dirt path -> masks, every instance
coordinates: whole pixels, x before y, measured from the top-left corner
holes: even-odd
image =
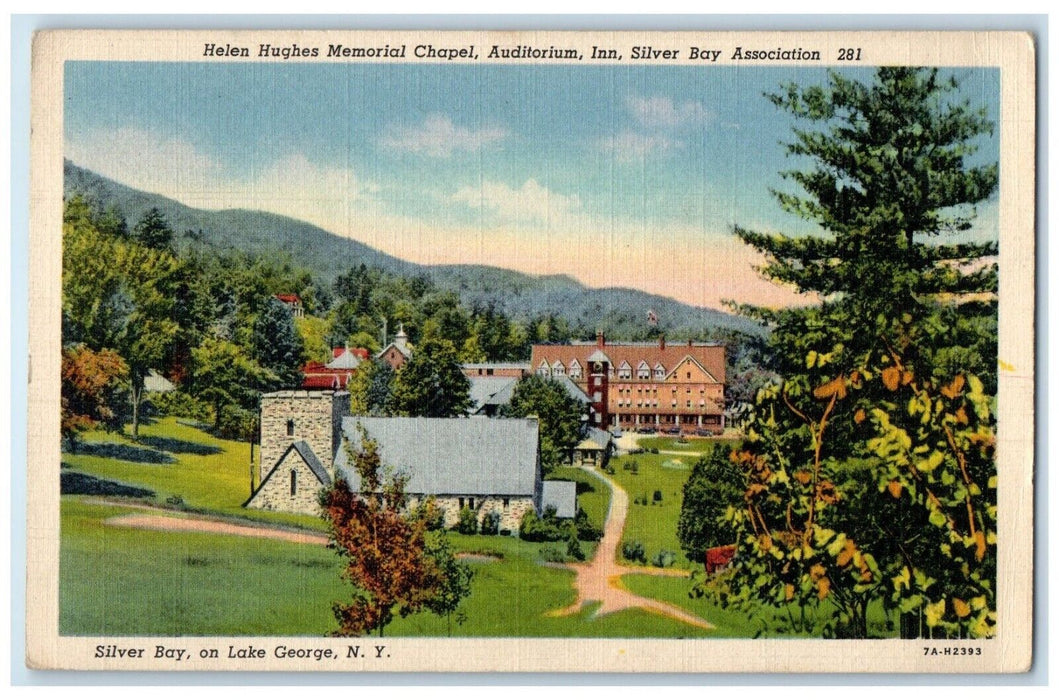
[[[632,593],[621,584],[621,576],[631,574],[640,574],[675,577],[688,577],[688,571],[650,567],[636,567],[617,564],[617,553],[628,511],[629,500],[627,493],[614,481],[596,471],[580,467],[611,487],[612,496],[603,534],[592,561],[581,564],[566,564],[576,573],[575,585],[577,599],[571,606],[550,612],[553,617],[577,614],[584,605],[592,601],[599,601],[601,605],[594,615],[598,616],[632,608],[640,608],[705,629],[713,629],[713,624],[676,606]]]
[[[173,532],[193,532],[230,535],[270,539],[302,544],[311,544],[326,545],[328,541],[327,536],[263,526],[242,525],[229,522],[188,516],[179,516],[160,509],[151,515],[138,513],[111,517],[104,521],[105,525]]]

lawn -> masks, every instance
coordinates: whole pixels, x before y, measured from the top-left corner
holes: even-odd
[[[223,440],[171,418],[140,425],[140,441],[136,443],[126,436],[96,431],[85,433],[76,453],[64,453],[62,457],[65,468],[95,477],[151,490],[159,504],[178,497],[187,508],[268,522],[292,525],[318,530],[324,530],[323,520],[311,516],[246,509],[241,506],[250,496],[249,443]]]
[[[340,560],[324,547],[212,534],[159,532],[106,525],[105,519],[135,511],[129,507],[91,504],[78,497],[62,498],[62,540],[60,574],[60,633],[64,635],[325,635],[334,628],[330,603],[348,596],[349,588],[339,577]],[[574,616],[556,617],[546,614],[573,603],[572,571],[540,564],[538,552],[541,545],[509,537],[449,535],[458,551],[493,554],[497,560],[469,562],[474,572],[471,593],[461,608],[468,617],[462,625],[452,620],[452,636],[605,637],[670,637],[703,636],[707,632],[647,612],[631,610],[593,619],[591,605]],[[449,621],[429,613],[421,613],[394,621],[386,630],[387,636],[447,636]]]
[[[614,470],[612,477],[629,495],[629,510],[622,541],[634,540],[643,543],[649,564],[661,550],[668,550],[676,555],[674,566],[681,568],[692,568],[692,564],[683,553],[676,533],[683,497],[683,487],[697,458],[693,456],[641,453],[611,458],[610,465]]]

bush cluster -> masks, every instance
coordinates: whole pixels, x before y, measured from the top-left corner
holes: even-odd
[[[641,542],[634,540],[629,540],[622,543],[622,554],[625,559],[631,562],[638,562],[646,564],[647,561],[644,546]]]
[[[460,510],[457,523],[455,526],[456,531],[461,534],[470,535],[477,534],[478,530],[477,513],[468,506]]]
[[[147,395],[147,401],[146,410],[149,415],[189,418],[204,423],[212,424],[214,420],[214,412],[211,405],[183,391],[177,390],[163,393],[153,392]]]

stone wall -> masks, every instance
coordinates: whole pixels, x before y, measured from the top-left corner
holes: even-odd
[[[517,534],[522,519],[527,511],[533,510],[539,512],[535,506],[533,498],[528,496],[508,497],[496,495],[490,496],[467,496],[448,495],[434,497],[434,503],[442,513],[444,528],[453,528],[459,522],[460,499],[463,499],[464,507],[469,507],[473,497],[479,530],[486,513],[499,512],[501,516],[499,530],[510,530],[512,534]],[[409,507],[414,508],[422,501],[423,497],[409,497]],[[507,506],[503,505],[506,498]]]
[[[250,508],[315,515],[322,515],[318,500],[319,492],[324,487],[295,450],[290,450],[262,484],[246,506]],[[292,494],[292,471],[295,475],[295,487]]]
[[[261,401],[261,445],[259,477],[261,482],[291,444],[299,440],[305,440],[323,465],[332,473],[334,456],[339,444],[341,417],[349,414],[349,393],[341,391],[281,391],[262,395]],[[288,421],[292,421],[292,434],[288,430]]]

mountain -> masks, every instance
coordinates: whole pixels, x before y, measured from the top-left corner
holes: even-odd
[[[131,226],[153,207],[164,213],[176,235],[175,243],[178,248],[208,247],[220,251],[236,250],[256,254],[287,254],[293,263],[312,269],[328,285],[340,274],[361,263],[405,276],[425,276],[440,288],[456,291],[466,305],[491,303],[512,317],[522,319],[549,313],[563,318],[575,326],[602,329],[617,338],[645,334],[648,310],[658,315],[659,327],[674,338],[690,336],[702,337],[713,329],[729,329],[760,334],[760,327],[746,319],[712,309],[690,306],[673,299],[628,288],[588,288],[566,275],[534,276],[506,269],[477,265],[421,265],[390,256],[354,240],[338,236],[313,225],[295,219],[265,212],[236,209],[216,211],[195,209],[160,195],[135,190],[64,160],[64,197],[80,194],[102,207],[117,205]]]

